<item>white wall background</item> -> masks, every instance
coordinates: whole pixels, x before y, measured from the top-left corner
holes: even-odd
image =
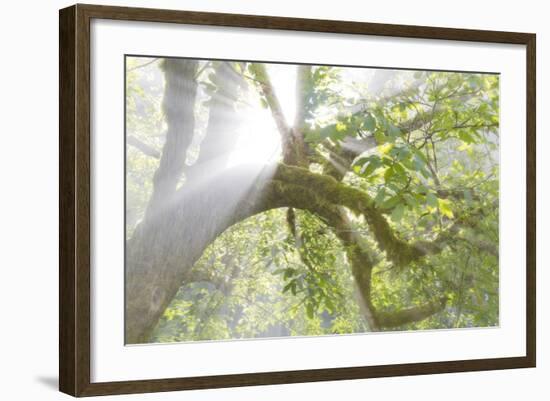
[[[57,232],[58,148],[58,9],[72,3],[60,0],[36,1],[4,2],[0,24],[0,188],[0,311],[0,398],[10,400],[56,400],[69,398],[57,391],[57,352],[58,236]],[[550,139],[546,134],[550,121],[544,112],[550,107],[549,58],[550,27],[544,2],[532,0],[517,2],[460,0],[455,2],[398,0],[371,3],[349,0],[327,1],[301,0],[254,1],[240,0],[190,0],[124,1],[108,2],[99,0],[95,3],[134,6],[377,22],[533,32],[538,35],[538,166],[538,367],[533,369],[333,382],[127,396],[105,397],[101,399],[156,400],[260,400],[303,399],[332,400],[344,397],[348,399],[407,399],[412,400],[517,399],[548,400],[550,390],[547,381],[550,376],[550,349],[544,339],[548,336],[550,297],[542,285],[549,277],[544,268],[550,261],[550,254],[545,245],[550,217],[545,206],[549,201],[548,175],[550,160],[544,153],[550,148]]]

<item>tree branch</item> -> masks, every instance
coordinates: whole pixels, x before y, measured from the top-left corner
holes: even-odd
[[[305,155],[305,149],[303,139],[299,134],[295,134],[294,130],[288,125],[285,118],[279,101],[277,97],[273,86],[269,78],[265,65],[261,63],[251,63],[249,68],[255,79],[258,83],[262,94],[271,112],[281,137],[281,144],[283,152],[283,161],[289,165],[299,165],[306,166],[307,162]]]
[[[302,168],[280,165],[275,174],[275,178],[288,182],[292,182],[312,190],[328,204],[344,206],[356,213],[364,215],[371,230],[381,250],[385,252],[388,259],[398,266],[403,266],[426,255],[426,251],[422,248],[408,243],[396,237],[388,222],[379,210],[374,206],[374,202],[369,195],[362,191],[338,182],[333,177],[312,173]]]
[[[146,219],[155,214],[174,195],[185,165],[186,151],[191,142],[193,137],[195,121],[194,114],[194,107],[196,95],[197,83],[194,78],[198,67],[198,60],[164,59],[163,66],[166,82],[163,100],[163,107],[168,128],[159,165],[153,177],[153,191],[146,210]]]
[[[211,95],[206,132],[200,144],[200,149],[197,161],[185,171],[187,178],[193,180],[213,169],[220,169],[225,167],[229,158],[237,143],[238,139],[237,131],[241,120],[239,114],[235,109],[236,95],[244,83],[242,78],[234,69],[231,62],[219,62],[214,64],[213,72],[210,76],[216,88]]]
[[[377,318],[381,327],[388,328],[393,328],[403,326],[403,325],[423,320],[445,309],[447,298],[441,298],[440,302],[430,303],[426,303],[422,305],[391,312],[377,312]]]
[[[499,255],[498,246],[481,239],[471,239],[467,236],[459,235],[460,230],[464,227],[468,227],[472,228],[477,226],[479,220],[483,215],[483,210],[481,207],[471,211],[467,214],[463,214],[457,217],[451,225],[444,231],[440,232],[434,240],[430,241],[418,241],[416,246],[423,248],[426,253],[434,254],[440,252],[451,242],[453,242],[458,239],[466,241],[475,247],[487,253],[496,257]]]
[[[138,139],[137,137],[131,135],[127,137],[127,144],[132,146],[139,150],[144,154],[147,156],[153,157],[154,158],[159,159],[161,154],[158,150],[147,144]]]
[[[287,123],[285,118],[279,101],[277,97],[273,86],[269,78],[265,65],[261,63],[251,63],[249,68],[260,88],[262,94],[271,112],[280,134],[283,146],[283,149],[289,145],[291,137],[291,129]]]

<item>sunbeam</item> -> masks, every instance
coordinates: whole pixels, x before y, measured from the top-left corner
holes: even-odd
[[[270,111],[261,105],[260,97],[257,91],[252,88],[248,91],[248,96],[243,103],[249,105],[243,112],[244,117],[238,133],[239,137],[235,149],[230,153],[228,167],[240,164],[264,164],[272,162],[278,159],[281,153],[281,147],[280,136]],[[290,125],[294,120],[296,112],[296,95],[295,91],[296,71],[296,66],[271,64],[267,67],[276,95],[279,100],[286,122]]]

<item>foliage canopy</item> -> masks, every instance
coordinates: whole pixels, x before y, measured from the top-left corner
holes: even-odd
[[[498,207],[499,203],[499,75],[432,71],[410,71],[322,66],[281,66],[257,63],[156,59],[133,57],[127,59],[127,181],[126,226],[128,252],[127,281],[146,271],[156,284],[155,271],[169,265],[178,281],[170,291],[162,289],[162,300],[133,342],[168,342],[263,337],[342,334],[373,331],[497,326],[499,319]],[[222,197],[209,198],[236,215],[250,206],[251,210],[225,225],[216,220],[220,233],[197,248],[198,258],[186,260],[174,256],[183,248],[194,246],[192,226],[187,234],[155,228],[152,216],[168,214],[170,223],[177,220],[177,207],[154,205],[164,162],[177,180],[170,199],[186,199],[219,184],[220,171],[232,172],[239,163],[231,159],[239,146],[249,153],[259,152],[246,132],[261,129],[278,138],[271,170],[260,166],[255,180],[234,205]],[[133,268],[133,247],[143,253],[165,240],[163,236],[177,237],[182,241],[172,252],[168,246],[169,261],[156,255],[148,267]],[[181,166],[167,156],[169,138],[186,134],[189,142],[181,147]],[[168,87],[174,78],[187,80],[179,93],[171,94]],[[285,93],[292,93],[293,119],[285,115]],[[183,107],[189,107],[194,121],[177,121]],[[283,87],[274,85],[277,76],[289,77]],[[147,298],[145,289],[130,296]],[[170,63],[181,63],[182,69],[170,68]],[[186,220],[182,224],[211,224]],[[160,284],[151,290],[157,298]],[[218,214],[206,219],[221,220]],[[172,117],[170,107],[178,109]]]

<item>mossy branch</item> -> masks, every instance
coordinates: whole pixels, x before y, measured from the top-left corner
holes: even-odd
[[[271,194],[267,203],[279,206],[285,205],[308,210],[314,213],[332,227],[337,237],[341,240],[351,265],[353,274],[365,306],[365,316],[372,331],[392,326],[394,322],[409,322],[423,319],[439,311],[433,305],[413,308],[390,313],[386,312],[377,312],[372,305],[371,295],[371,278],[373,263],[370,255],[361,242],[356,233],[349,230],[350,225],[346,218],[345,211],[339,209],[338,205],[344,206],[358,213],[367,215],[376,237],[383,245],[379,245],[394,263],[404,263],[422,255],[422,251],[395,237],[390,226],[382,215],[374,209],[372,201],[369,196],[361,191],[341,184],[333,178],[313,173],[301,168],[280,165],[276,172],[270,188]]]
[[[445,308],[447,302],[447,298],[442,298],[437,302],[432,302],[417,306],[390,312],[377,312],[377,319],[381,327],[386,328],[396,328],[411,323],[421,321],[441,311]]]
[[[335,234],[341,241],[351,266],[353,275],[363,302],[363,313],[372,331],[377,331],[383,328],[389,328],[401,326],[405,324],[423,320],[444,309],[447,300],[442,298],[439,303],[427,303],[423,305],[390,312],[377,311],[372,303],[371,282],[372,270],[374,264],[365,244],[363,244],[359,235],[349,229],[350,224],[343,209],[328,202],[311,187],[305,187],[299,184],[273,179],[267,190],[269,196],[265,199],[266,207],[280,207],[285,206],[308,210],[315,214],[324,222],[333,229]]]
[[[289,166],[281,164],[275,174],[275,178],[284,182],[290,182],[309,189],[328,206],[333,205],[343,206],[358,214],[364,215],[371,230],[381,250],[385,252],[387,259],[398,266],[404,266],[426,255],[427,243],[423,242],[419,246],[407,242],[397,237],[384,216],[375,206],[372,198],[361,190],[342,184],[332,177],[313,173],[303,168]]]
[[[458,233],[461,227],[475,225],[481,209],[459,217],[453,223],[448,229],[442,232],[433,241],[419,240],[412,242],[408,242],[400,238],[388,222],[382,210],[376,207],[372,198],[365,192],[342,183],[330,176],[313,173],[303,168],[280,164],[275,173],[275,178],[286,183],[292,183],[308,189],[315,194],[320,201],[333,206],[343,206],[355,213],[364,216],[381,250],[386,253],[386,258],[398,267],[403,267],[425,256],[440,253],[446,246]],[[491,249],[488,253],[495,254],[497,250]]]
[[[307,210],[313,213],[328,226],[332,228],[336,236],[340,239],[352,266],[352,272],[361,296],[364,315],[371,330],[375,331],[379,329],[371,299],[371,275],[373,264],[365,248],[361,246],[355,233],[349,230],[349,223],[342,209],[327,202],[320,196],[309,188],[289,182],[284,182],[274,178],[264,190],[264,208],[285,207]]]

